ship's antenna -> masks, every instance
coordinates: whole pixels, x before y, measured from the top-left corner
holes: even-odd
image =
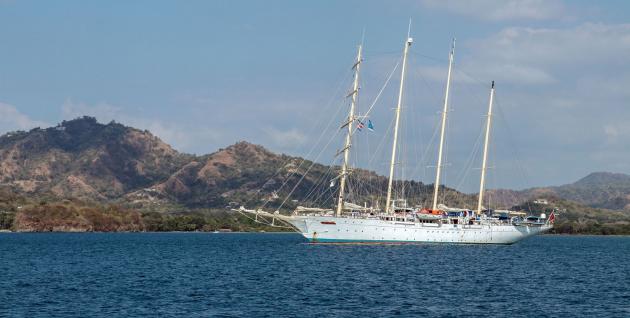
[[[360,45],[363,46],[365,37],[366,30],[365,25],[362,30],[362,33]]]
[[[489,103],[487,118],[485,137],[483,156],[481,174],[480,187],[478,199],[477,215],[480,215],[482,211],[483,196],[484,192],[486,172],[487,168],[487,157],[489,140],[491,128],[492,114],[493,102],[495,91],[495,84],[493,80],[492,82]]]
[[[409,26],[408,36],[404,45],[403,57],[401,73],[401,77],[398,100],[397,106],[395,112],[395,121],[394,134],[392,146],[392,153],[390,165],[390,169],[386,202],[386,212],[390,214],[394,212],[391,206],[392,187],[394,175],[394,168],[396,160],[396,154],[398,134],[399,125],[400,117],[403,95],[405,74],[406,68],[407,56],[409,48],[414,40],[410,37],[411,23],[410,19]]]
[[[340,175],[340,185],[336,213],[335,212],[336,217],[340,217],[343,210],[344,202],[344,196],[347,176],[349,172],[348,166],[349,158],[349,152],[351,146],[354,122],[356,119],[355,114],[355,110],[357,102],[359,87],[359,73],[362,60],[362,55],[363,35],[361,43],[359,46],[356,60],[353,66],[354,72],[353,90],[348,95],[351,99],[350,108],[347,122],[343,124],[347,127],[347,133],[343,150],[344,158]]]
[[[445,137],[445,130],[447,118],[448,111],[449,95],[451,80],[452,66],[454,57],[455,43],[455,37],[452,41],[451,49],[449,55],[449,62],[447,75],[447,79],[444,102],[441,123],[441,130],[439,147],[438,156],[436,176],[434,187],[434,192],[432,210],[437,210],[439,189],[441,174],[444,141]]]

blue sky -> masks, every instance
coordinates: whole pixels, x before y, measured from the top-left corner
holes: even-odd
[[[102,122],[113,120],[151,131],[181,151],[204,154],[244,139],[282,153],[304,155],[328,164],[341,143],[340,137],[311,153],[319,135],[330,132],[333,138],[337,127],[325,129],[330,119],[341,122],[346,105],[342,98],[351,81],[349,70],[364,29],[365,61],[359,110],[366,110],[399,57],[410,17],[414,42],[410,59],[410,73],[405,104],[403,143],[408,146],[401,159],[404,176],[431,182],[432,168],[428,167],[435,158],[435,143],[430,141],[441,105],[450,38],[458,37],[448,142],[449,164],[444,179],[447,184],[474,192],[478,171],[465,168],[484,119],[489,81],[497,80],[497,105],[501,113],[494,128],[491,187],[519,188],[569,183],[593,171],[630,172],[630,124],[630,68],[630,3],[626,1],[491,0],[463,1],[42,1],[0,0],[0,132],[50,125],[85,114],[97,117]],[[353,154],[356,165],[384,172],[388,150],[378,150],[378,143],[390,142],[385,128],[390,124],[398,79],[395,75],[371,114],[377,132],[359,134]],[[472,156],[470,167],[478,167],[477,157]]]

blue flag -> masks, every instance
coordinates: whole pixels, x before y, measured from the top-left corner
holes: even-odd
[[[368,130],[373,131],[374,131],[374,128],[372,123],[371,120],[368,120],[368,127],[367,125]]]

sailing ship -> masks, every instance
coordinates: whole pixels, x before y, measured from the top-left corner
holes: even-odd
[[[408,35],[404,43],[397,103],[396,107],[385,210],[364,206],[345,201],[347,177],[351,170],[349,166],[350,149],[352,145],[354,123],[361,120],[355,113],[359,89],[359,77],[362,61],[362,45],[359,45],[355,62],[352,68],[354,72],[350,101],[349,114],[342,127],[347,129],[344,146],[341,151],[344,155],[339,175],[335,179],[339,180],[336,207],[305,207],[299,206],[289,215],[280,214],[278,210],[272,213],[259,209],[248,209],[243,206],[233,210],[253,217],[255,221],[275,225],[279,222],[288,225],[311,242],[419,242],[475,244],[512,244],[525,238],[551,230],[555,219],[553,212],[547,218],[544,214],[534,217],[525,217],[525,213],[521,212],[490,210],[483,207],[489,146],[495,91],[494,80],[490,88],[489,103],[485,126],[485,135],[478,200],[476,210],[451,208],[439,203],[439,196],[446,128],[452,72],[455,49],[454,39],[449,54],[445,96],[441,116],[440,136],[432,208],[410,208],[406,206],[406,200],[394,199],[392,191],[397,154],[401,112],[408,55],[413,39]]]

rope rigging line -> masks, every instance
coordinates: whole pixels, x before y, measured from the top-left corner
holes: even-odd
[[[337,107],[337,110],[333,117],[331,116],[326,127],[322,130],[313,146],[306,156],[301,158],[300,162],[297,166],[294,171],[287,176],[281,185],[276,191],[280,191],[286,186],[289,181],[299,170],[306,161],[320,144],[324,135],[326,134],[332,125],[342,108],[343,107]],[[346,71],[344,75],[343,80],[338,83],[336,91],[331,98],[325,108],[329,108],[337,97],[343,86],[343,82],[347,80],[349,71]],[[270,201],[268,198],[259,208],[261,209],[265,207]],[[317,157],[318,159],[323,150],[330,144],[330,140],[325,148],[320,148],[320,152]],[[321,117],[320,122],[323,121],[323,117]],[[283,169],[284,167],[279,168]]]
[[[333,139],[336,139],[336,136],[333,136],[333,138],[330,138],[327,144],[322,148],[320,152],[315,159],[315,160],[311,161],[311,164],[307,169],[302,175],[301,177],[292,189],[278,208],[279,211],[282,208],[289,198],[297,188],[299,185],[310,171],[324,151],[324,150],[328,148]]]
[[[285,185],[287,185],[291,178],[299,171],[303,164],[307,161],[306,157],[310,156],[310,155],[315,148],[314,146],[307,156],[303,158],[301,158],[300,162],[297,166],[294,171],[287,176],[282,184],[276,191],[279,191],[283,189]],[[331,138],[325,147],[321,148],[319,153],[314,161],[313,160],[307,171],[309,171],[315,163],[316,159],[317,161],[321,155],[328,146],[333,138]],[[322,133],[315,144],[315,146],[319,145],[321,138],[324,134]],[[267,204],[271,201],[269,199],[259,208],[262,209]],[[325,130],[329,129],[333,121],[331,120]],[[300,180],[300,181],[304,178],[304,174]],[[291,193],[292,194],[295,189],[295,186]],[[286,198],[283,203],[283,205],[286,201]],[[339,111],[335,114],[337,115]]]
[[[470,172],[473,168],[472,167],[474,163],[477,158],[480,151],[480,146],[484,131],[482,123],[478,135],[470,153],[462,169],[457,176],[456,179],[458,181],[455,189],[460,189],[467,178]],[[460,199],[459,194],[456,194],[456,192],[451,193],[456,200]],[[448,198],[448,194],[445,194],[444,202]]]
[[[347,81],[348,75],[352,72],[349,70],[345,70],[340,77],[338,76],[339,80],[338,80],[334,94],[330,98],[324,107],[324,109],[330,108],[344,85],[342,84]],[[287,164],[294,160],[289,155],[288,157],[270,178],[268,178],[266,182],[273,179],[282,172],[285,168]],[[296,168],[296,172],[306,159],[314,150],[319,143],[324,134],[320,134],[319,138],[306,156],[302,158],[302,159]],[[247,202],[246,200],[245,206],[251,203],[252,201],[257,199],[257,195],[262,191],[262,187],[256,191],[256,192]],[[288,175],[282,184],[276,191],[280,191],[293,174]],[[264,208],[270,201],[269,196],[259,208],[260,209]],[[334,115],[329,121],[328,125],[326,126],[325,130],[329,129],[329,128],[333,121]],[[317,122],[316,126],[319,126],[323,121],[324,116],[319,118],[321,119]],[[335,116],[340,112],[340,107],[335,115]]]
[[[513,132],[507,120],[503,111],[503,105],[497,98],[495,93],[495,103],[497,110],[499,121],[504,124],[507,131],[507,135],[509,140],[508,145],[516,145]],[[517,168],[524,180],[526,184],[531,184],[531,181],[523,163],[520,159],[521,155],[517,147],[511,147],[516,162]],[[527,201],[528,208],[531,212],[530,200]]]
[[[401,60],[399,59],[396,64],[394,68],[387,78],[384,84],[379,91],[377,95],[364,116],[368,117],[372,110],[375,104],[377,103],[386,87],[387,87],[392,77],[400,64]]]
[[[395,65],[393,69],[388,76],[385,82],[374,99],[367,111],[363,117],[368,117],[376,104],[380,99],[384,91],[387,87],[391,79],[395,73],[400,64],[401,60],[400,58]],[[284,206],[289,196],[294,192],[297,184],[292,190],[287,197],[283,202],[280,207]],[[358,126],[353,128],[353,134],[357,132]],[[304,174],[298,183],[298,184],[302,181],[306,174]],[[308,168],[307,172],[309,172],[311,167]],[[321,198],[323,194],[318,197],[318,199]],[[314,184],[314,189],[317,188]],[[323,148],[325,148],[329,145],[327,143],[327,146]],[[328,190],[324,191],[328,193]],[[319,159],[319,154],[318,157]]]

